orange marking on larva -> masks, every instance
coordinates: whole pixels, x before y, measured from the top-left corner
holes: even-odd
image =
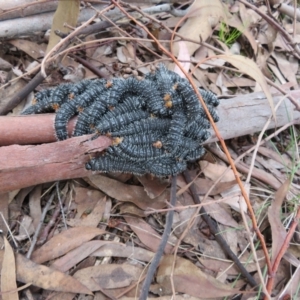
[[[54,103],[52,106],[52,107],[56,112],[60,107],[60,105],[58,103]]]
[[[172,108],[173,104],[172,105],[172,101],[168,101],[165,103],[165,107],[170,108]]]
[[[173,85],[173,89],[176,90],[178,87],[178,83],[176,83]]]
[[[75,94],[74,93],[70,93],[68,96],[69,100],[73,100],[75,98]]]
[[[159,149],[162,148],[163,145],[161,141],[157,141],[152,144],[153,146],[154,147]]]
[[[113,140],[112,144],[115,146],[120,144],[120,142],[121,144],[124,138],[122,137],[115,137],[117,138],[113,138]]]
[[[77,111],[80,113],[83,112],[84,108],[82,107],[77,107]]]
[[[171,99],[171,95],[169,94],[165,94],[163,99],[165,100],[163,101],[170,101]]]
[[[111,137],[111,133],[109,132],[105,134],[105,136],[110,137]]]
[[[36,105],[38,101],[36,100],[38,99],[34,98],[33,99],[31,102],[32,105]]]
[[[89,126],[92,130],[93,128],[94,130],[95,126],[94,124],[90,124]]]
[[[107,81],[106,85],[104,86],[107,88],[108,88],[112,87],[113,83],[111,81]]]
[[[113,106],[108,106],[108,109],[111,111],[115,109],[115,107]]]

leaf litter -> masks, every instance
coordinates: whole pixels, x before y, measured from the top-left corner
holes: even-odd
[[[266,137],[275,132],[273,139],[266,139],[263,145],[256,145],[256,135],[239,137],[226,143],[232,157],[241,167],[239,174],[249,196],[270,253],[274,279],[266,288],[267,276],[263,282],[258,275],[257,268],[264,269],[267,263],[264,251],[254,232],[247,233],[241,213],[246,214],[246,221],[251,225],[246,203],[235,181],[236,177],[222,155],[208,147],[209,156],[202,157],[198,164],[190,165],[190,172],[202,205],[217,224],[220,233],[248,271],[262,287],[264,294],[251,289],[237,267],[228,258],[199,213],[193,201],[190,190],[182,176],[178,174],[177,187],[177,202],[175,207],[169,207],[170,185],[168,179],[162,180],[148,175],[140,178],[131,175],[99,174],[58,184],[56,199],[43,214],[47,202],[55,189],[52,184],[44,184],[1,195],[1,228],[8,238],[2,237],[0,257],[1,273],[1,290],[3,299],[18,299],[22,292],[18,289],[17,281],[32,287],[26,291],[55,299],[73,299],[77,293],[97,299],[137,299],[147,268],[159,246],[164,229],[166,210],[174,209],[175,213],[172,231],[158,270],[152,282],[148,299],[169,299],[176,294],[176,299],[229,299],[239,293],[242,299],[268,298],[268,291],[276,299],[283,297],[299,297],[299,241],[295,235],[290,246],[287,242],[289,228],[293,228],[299,208],[299,174],[298,127],[283,131],[277,129],[266,131]],[[172,30],[178,26],[178,31],[172,44],[173,52],[183,63],[195,84],[216,93],[224,102],[229,97],[247,94],[263,89],[270,106],[270,115],[276,116],[271,93],[270,80],[288,90],[298,89],[299,71],[298,61],[299,55],[295,46],[287,41],[285,31],[297,40],[298,35],[292,31],[299,26],[298,21],[284,15],[273,6],[273,19],[283,30],[275,30],[273,24],[242,2],[230,3],[217,0],[205,1],[196,0],[182,19],[169,11],[156,13],[151,17],[146,14],[142,19],[148,27],[161,25],[157,33],[165,47],[169,47]],[[114,28],[85,36],[75,42],[79,45],[87,63],[84,67],[73,57],[61,56],[57,61],[60,65],[36,90],[57,86],[61,82],[98,77],[88,67],[94,64],[105,79],[117,76],[144,76],[161,60],[173,70],[178,70],[154,42],[137,40],[147,36],[147,31],[123,20],[122,24],[116,21]],[[38,32],[33,38],[19,37],[5,42],[6,50],[0,52],[0,57],[6,64],[1,71],[1,109],[33,76],[25,70],[40,64],[45,54],[60,42],[63,34],[75,26],[79,7],[64,0],[57,12],[52,27],[61,30],[61,36],[52,33],[49,41]],[[25,258],[37,230],[42,230],[35,251]],[[252,147],[258,147],[254,167],[250,167],[250,154],[239,157]],[[260,12],[267,15],[268,8],[255,0],[254,4]],[[221,37],[227,36],[232,38],[234,30],[240,32],[231,45]],[[276,268],[274,264],[282,249],[286,249],[283,258]],[[25,105],[23,100],[11,113],[17,115]],[[11,81],[7,66],[14,66],[14,74]],[[251,242],[255,244],[256,262],[250,247]],[[252,172],[251,182],[246,182],[247,172]],[[68,19],[67,31],[60,20]],[[126,30],[128,39],[121,39]],[[67,6],[68,15],[63,15]],[[148,3],[146,7],[156,7]]]

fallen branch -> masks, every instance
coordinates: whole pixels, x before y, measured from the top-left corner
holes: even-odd
[[[100,137],[94,140],[90,140],[91,135],[87,135],[58,142],[34,146],[30,145],[24,146],[17,145],[5,146],[0,148],[1,165],[0,176],[0,191],[5,192],[29,186],[47,182],[83,177],[91,174],[91,172],[85,169],[85,163],[89,161],[93,152],[100,152],[109,146],[111,142],[109,138],[105,137]]]
[[[272,113],[268,102],[263,93],[254,93],[246,95],[240,96],[230,99],[222,100],[217,110],[221,120],[216,124],[224,140],[261,131],[265,123]],[[16,144],[24,145],[28,144],[47,143],[56,141],[54,128],[53,124],[54,120],[54,114],[46,114],[42,115],[20,116],[16,117],[6,116],[0,117],[0,146]],[[270,129],[282,126],[294,120],[294,124],[300,124],[300,112],[294,110],[293,106],[289,100],[285,99],[276,112],[276,123],[273,119],[267,129]],[[69,123],[69,134],[72,132],[76,119],[74,118]],[[216,136],[212,132],[212,136],[204,143],[207,144],[217,140]],[[290,92],[290,94],[299,99],[300,97],[300,90]],[[273,97],[275,107],[283,96],[274,96]]]
[[[110,139],[102,137],[92,141],[81,143],[89,138],[85,137],[73,138],[65,141],[53,143],[56,141],[55,133],[53,125],[55,114],[47,114],[43,115],[37,115],[13,117],[9,116],[0,117],[0,146],[13,145],[6,147],[0,147],[1,166],[0,173],[0,191],[8,191],[44,182],[67,179],[90,175],[90,171],[85,170],[84,164],[91,158],[86,153],[97,151],[101,151],[110,145]],[[265,96],[261,93],[254,93],[226,100],[222,100],[218,110],[220,116],[220,120],[217,124],[223,139],[227,139],[253,133],[260,131],[271,114],[271,110]],[[300,124],[300,112],[294,110],[293,106],[287,98],[278,109],[276,113],[277,123],[273,121],[270,124],[269,129],[282,126],[294,119],[294,124]],[[76,117],[69,122],[69,134],[72,132],[76,119]],[[290,92],[296,98],[300,98],[300,90]],[[273,96],[274,106],[283,96]],[[37,144],[35,143],[52,143],[37,146],[18,146],[20,145]],[[217,139],[213,136],[204,143],[209,143]]]

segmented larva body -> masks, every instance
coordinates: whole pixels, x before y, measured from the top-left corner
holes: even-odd
[[[68,138],[67,129],[67,124],[70,118],[94,102],[97,97],[106,89],[104,83],[106,82],[103,80],[97,80],[94,82],[90,81],[79,87],[77,85],[77,92],[84,87],[89,88],[85,90],[80,90],[83,92],[76,96],[73,100],[67,102],[62,105],[60,110],[57,112],[55,120],[55,129],[58,140],[63,140]],[[75,95],[74,91],[71,92]]]
[[[64,84],[62,84],[55,88],[43,91],[37,94],[35,98],[36,99],[36,103],[32,106],[25,110],[22,114],[25,115],[37,113],[41,113],[55,111],[59,109],[63,102],[64,103],[68,99],[67,97],[71,88],[72,84],[68,83]]]
[[[167,137],[167,141],[166,146],[168,150],[175,150],[172,148],[176,147],[176,146],[178,142],[183,136],[184,129],[186,125],[186,121],[187,121],[184,111],[180,110],[178,110],[173,113],[172,118]]]
[[[163,177],[172,175],[173,176],[178,174],[185,170],[187,166],[185,161],[177,161],[173,158],[161,158],[163,159],[159,159],[152,161],[150,161],[146,163],[146,167],[148,172],[153,174],[158,177]]]
[[[219,105],[220,103],[220,102],[217,96],[213,92],[209,91],[199,88],[199,91],[204,101],[209,105],[211,105],[215,107]]]
[[[135,110],[140,109],[144,106],[144,103],[140,97],[136,96],[133,96],[129,97],[122,103],[118,105],[112,110],[107,112],[101,119],[101,121],[105,120],[109,120],[111,118],[116,118],[118,115],[127,113]]]
[[[149,112],[142,110],[138,110],[134,111],[118,115],[109,119],[104,119],[97,124],[96,127],[96,131],[97,131],[102,134],[104,133],[111,132],[115,130],[118,130],[123,127],[136,121],[148,118],[150,116]]]
[[[147,160],[149,159],[158,158],[163,156],[166,154],[165,150],[153,147],[152,144],[133,145],[129,143],[125,143],[123,142],[117,147],[120,149],[126,154],[129,156],[134,157],[141,159]]]
[[[91,160],[86,164],[86,168],[89,170],[107,172],[118,172],[131,173],[137,175],[144,175],[146,172],[144,168],[140,165],[134,163],[130,161],[124,160],[119,158],[107,156],[100,156],[102,157],[95,158]]]
[[[80,116],[77,120],[73,134],[73,136],[79,136],[93,132],[92,128],[92,124],[94,124],[94,113],[96,109],[96,106],[97,102],[94,102],[80,114]],[[106,105],[102,104],[104,105],[100,107],[103,108],[103,114],[107,111]],[[98,115],[100,110],[98,110],[97,109]]]
[[[37,94],[32,106],[24,111],[24,114],[38,113],[53,110],[57,111],[55,122],[55,128],[58,139],[67,139],[67,122],[73,115],[78,114],[78,118],[73,135],[78,136],[89,133],[96,132],[95,138],[104,133],[108,134],[113,137],[113,144],[105,150],[105,155],[91,160],[85,167],[90,170],[97,170],[101,172],[125,172],[140,175],[147,173],[160,177],[175,175],[186,169],[187,162],[196,160],[204,154],[204,150],[201,144],[209,137],[208,129],[210,125],[205,112],[197,96],[187,80],[170,71],[163,65],[159,65],[155,73],[148,74],[144,80],[138,80],[133,77],[126,79],[115,78],[111,80],[84,80],[78,83],[61,85],[57,88],[41,92]],[[217,95],[199,88],[201,94],[215,122],[219,119],[215,109],[219,102]]]
[[[168,145],[167,150],[177,159],[185,159],[185,156],[191,151],[199,147],[200,145],[199,141],[195,140],[194,139],[182,136],[179,140],[178,139],[174,145],[170,144],[168,140],[163,138],[162,141],[164,148],[166,148],[165,144],[166,145]]]
[[[122,136],[124,137],[129,135],[133,135],[141,133],[141,132],[146,133],[158,131],[165,131],[167,127],[168,128],[170,127],[171,119],[169,119],[149,118],[149,119],[138,121],[131,124],[127,127],[124,129],[117,131],[112,131],[111,134],[112,137],[118,136]]]
[[[76,96],[80,94],[88,88],[93,82],[94,81],[86,79],[74,84],[73,84],[69,90],[69,96],[68,94],[69,100],[71,100],[75,99]]]
[[[198,148],[194,149],[189,151],[184,158],[187,161],[191,162],[195,161],[201,157],[205,154],[205,150],[202,146],[198,146]]]
[[[161,139],[162,135],[162,131],[161,134],[159,131],[155,131],[155,132],[146,133],[142,132],[138,134],[129,136],[126,136],[122,141],[128,144],[138,145],[145,144],[150,144],[156,142]]]
[[[210,135],[208,131],[206,129],[210,128],[209,127],[209,124],[207,120],[205,118],[204,121],[206,122],[199,123],[195,122],[191,122],[185,129],[184,132],[184,136],[197,140],[200,143],[206,140]]]

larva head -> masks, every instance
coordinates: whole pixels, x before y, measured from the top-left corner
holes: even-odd
[[[56,112],[60,107],[60,105],[58,103],[54,103],[52,106],[52,107]]]
[[[113,137],[112,145],[115,146],[120,144],[120,142],[121,144],[124,139],[123,137],[115,137],[114,139]]]
[[[163,145],[161,141],[157,140],[159,141],[157,141],[152,144],[153,146],[154,147],[159,149],[162,148]]]
[[[169,94],[165,94],[163,99],[165,100],[163,101],[169,102],[167,101],[171,101],[171,95]]]
[[[107,83],[105,85],[106,88],[111,88],[113,85],[112,81],[107,81]]]
[[[172,108],[173,104],[172,101],[166,101],[165,103],[165,107],[168,108]]]
[[[74,93],[70,93],[68,96],[69,100],[73,100],[75,98],[75,94]]]

